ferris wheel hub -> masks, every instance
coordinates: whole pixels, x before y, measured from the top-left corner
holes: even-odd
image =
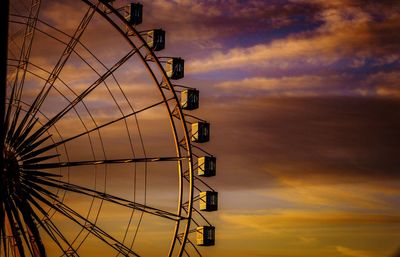
[[[4,165],[3,171],[1,175],[3,192],[9,195],[10,194],[14,192],[20,187],[21,181],[21,174],[20,163],[18,155],[13,150],[6,147],[5,147],[3,151]]]

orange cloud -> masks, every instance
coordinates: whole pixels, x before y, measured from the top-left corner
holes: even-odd
[[[356,250],[347,247],[341,246],[337,246],[336,249],[338,252],[345,256],[356,257],[372,257],[376,256],[376,253],[372,253],[368,251]]]
[[[376,90],[376,94],[380,96],[395,97],[400,97],[400,72],[395,71],[391,71],[389,72],[378,72],[374,74],[369,75],[366,79],[366,84],[370,87],[371,87]]]
[[[241,93],[244,91],[249,93],[253,91],[270,95],[285,96],[313,96],[318,95],[317,89],[323,90],[324,94],[334,93],[338,94],[341,86],[348,80],[348,76],[342,75],[330,75],[326,76],[314,75],[303,75],[301,76],[287,76],[275,78],[255,77],[246,78],[242,80],[226,81],[216,84],[215,87],[220,88],[229,92],[236,92]]]
[[[273,210],[269,212],[263,211],[262,215],[256,212],[253,214],[221,214],[221,219],[237,226],[250,228],[260,230],[258,231],[273,233],[279,231],[279,229],[291,229],[311,227],[316,228],[323,226],[354,225],[386,224],[398,225],[400,222],[400,215],[363,214],[347,212],[333,212],[322,210],[310,211],[288,210]]]

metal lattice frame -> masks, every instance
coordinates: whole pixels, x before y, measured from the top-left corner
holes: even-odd
[[[1,256],[47,256],[41,233],[45,233],[60,249],[64,256],[79,256],[79,249],[89,235],[97,238],[123,256],[140,256],[132,247],[124,242],[130,225],[130,220],[123,240],[118,240],[97,225],[101,206],[94,220],[88,219],[95,199],[105,202],[126,207],[142,213],[135,234],[135,238],[144,213],[175,221],[175,227],[167,256],[178,256],[194,254],[201,256],[200,252],[188,236],[195,232],[193,225],[199,226],[204,222],[211,226],[207,220],[193,205],[199,200],[194,191],[201,191],[205,188],[214,191],[209,185],[193,174],[197,164],[194,158],[202,154],[211,155],[198,146],[191,144],[191,132],[188,126],[193,120],[203,121],[193,115],[185,114],[181,106],[176,87],[169,79],[159,58],[147,44],[141,33],[125,19],[121,8],[114,8],[112,1],[80,0],[87,5],[88,9],[72,36],[61,31],[40,19],[39,15],[41,0],[31,0],[28,16],[10,13],[10,23],[25,25],[20,56],[8,56],[8,66],[14,68],[16,72],[11,88],[10,96],[1,112],[4,118],[2,149],[2,171],[2,196],[0,200],[1,243],[0,248]],[[77,185],[69,181],[70,168],[85,166],[94,167],[130,163],[144,163],[147,173],[147,164],[152,162],[176,162],[179,180],[177,209],[175,213],[151,206],[133,201],[109,194],[104,191]],[[145,157],[107,159],[103,146],[104,158],[95,158],[90,133],[97,133],[101,141],[101,129],[123,120],[130,138],[127,119],[160,105],[164,105],[169,116],[169,120],[175,146],[175,156],[148,157],[144,148],[143,139],[139,136]],[[132,106],[130,114],[124,114],[107,85],[106,79],[114,79],[123,94],[114,73],[133,56],[138,56],[159,91],[162,100],[135,111]],[[110,67],[102,63],[80,40],[95,14],[103,17],[124,38],[131,48],[127,53]],[[99,125],[92,116],[84,101],[87,96],[99,86],[104,84],[123,116]],[[78,95],[59,76],[72,54],[76,55],[83,61],[100,77]],[[65,45],[65,49],[51,71],[38,66],[29,60],[36,33],[41,33]],[[94,160],[70,161],[65,144],[78,138],[88,136]],[[70,112],[75,112],[86,131],[64,138],[57,128],[57,123]],[[93,198],[87,215],[83,215],[69,207],[63,200],[68,191]],[[34,75],[45,83],[31,105],[22,101],[26,74]],[[43,104],[54,90],[67,101],[68,105],[52,117],[47,117],[41,110]],[[65,217],[79,226],[81,230],[71,243],[51,219],[55,213]],[[107,70],[103,73],[99,73],[74,49],[78,46],[82,47]],[[77,105],[83,105],[95,127],[87,128],[77,109]],[[37,27],[38,22],[68,37],[67,43]],[[70,99],[54,86],[56,82],[61,83],[74,95],[74,99]],[[60,180],[61,175],[46,170],[60,170],[68,167],[67,181]],[[67,161],[60,159],[59,147],[64,148]],[[45,76],[32,71],[29,67],[42,71]],[[50,130],[57,134],[57,141],[53,138]],[[5,81],[7,74],[1,74]],[[4,5],[8,2],[2,1]]]

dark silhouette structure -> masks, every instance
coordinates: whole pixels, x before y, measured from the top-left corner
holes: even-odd
[[[202,148],[200,144],[210,141],[210,124],[186,112],[199,108],[199,90],[176,84],[172,81],[184,78],[184,62],[182,58],[157,56],[155,52],[165,49],[165,31],[158,29],[140,32],[139,27],[143,20],[143,4],[131,3],[126,6],[118,6],[118,1],[108,1],[82,0],[87,10],[73,34],[68,35],[54,25],[48,23],[40,18],[41,0],[21,1],[29,8],[27,13],[18,12],[18,5],[13,6],[15,11],[8,13],[8,1],[0,1],[1,21],[1,60],[0,70],[2,90],[1,100],[2,142],[1,147],[0,250],[2,256],[48,256],[44,235],[55,245],[61,256],[80,256],[80,249],[89,235],[97,239],[118,254],[125,256],[140,256],[133,245],[136,235],[131,243],[117,238],[99,225],[98,220],[100,207],[94,220],[91,214],[84,214],[68,205],[64,198],[67,193],[74,194],[107,204],[124,207],[142,215],[149,215],[173,222],[174,228],[167,256],[202,255],[196,246],[210,246],[215,244],[215,229],[200,211],[217,211],[217,194],[201,177],[216,176],[216,158]],[[108,192],[106,188],[88,187],[73,183],[69,177],[72,172],[87,167],[91,168],[143,164],[145,173],[150,172],[149,163],[175,163],[178,176],[178,205],[175,212],[146,203],[146,191],[142,202],[124,198]],[[130,46],[125,55],[111,66],[106,65],[82,43],[81,39],[95,15],[108,22]],[[160,106],[166,110],[170,124],[175,150],[175,156],[147,156],[137,119],[138,115]],[[162,101],[149,103],[141,109],[134,109],[119,82],[115,73],[134,56],[140,60],[161,97]],[[114,81],[128,106],[129,112],[121,112],[119,116],[102,123],[96,121],[84,100],[102,85],[108,89],[107,82],[110,78]],[[139,142],[143,149],[143,155],[133,154],[129,157],[107,157],[101,131],[119,124],[125,126],[130,142],[131,117],[136,119]],[[38,33],[50,39],[62,41],[65,48],[50,71],[45,67],[39,67],[31,60],[33,44]],[[61,79],[61,74],[65,66],[71,61],[72,55],[76,56],[97,74],[97,78],[81,91],[76,91]],[[87,137],[92,159],[71,160],[68,153],[69,144]],[[71,113],[75,113],[76,122],[81,123],[85,130],[71,135],[57,129],[57,125]],[[71,240],[63,234],[63,229],[53,221],[54,215],[58,215],[78,227],[80,232]],[[55,91],[66,104],[53,113],[46,113],[45,102],[52,98]],[[28,88],[39,84],[29,80],[30,76],[37,78],[41,81],[33,96],[24,93]],[[80,51],[92,58],[105,72],[99,73]],[[18,54],[6,55],[11,52],[7,44],[10,39],[18,48]],[[93,134],[98,135],[103,157],[98,156]],[[8,36],[8,25],[23,27]],[[123,105],[115,100],[113,104],[121,110]],[[86,124],[84,118],[91,119],[94,125]],[[59,91],[59,83],[69,94]],[[67,39],[63,41],[57,37],[60,33]],[[124,236],[130,231],[129,224]],[[139,230],[141,217],[135,233]],[[9,90],[6,96],[6,86]],[[107,172],[104,177],[107,181]]]

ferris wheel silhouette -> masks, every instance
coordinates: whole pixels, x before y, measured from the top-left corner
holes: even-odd
[[[215,244],[215,228],[203,214],[218,210],[218,193],[206,183],[208,179],[216,175],[216,158],[203,148],[210,139],[210,123],[194,115],[199,106],[199,89],[175,83],[185,77],[185,63],[183,58],[160,55],[166,46],[166,32],[160,28],[139,30],[143,20],[143,5],[139,3],[127,3],[122,1],[90,0],[73,1],[66,4],[62,1],[13,0],[1,2],[1,37],[3,41],[1,60],[3,91],[1,113],[3,121],[1,129],[2,140],[0,218],[1,222],[0,256],[104,256],[202,256],[199,246],[211,246]]]

